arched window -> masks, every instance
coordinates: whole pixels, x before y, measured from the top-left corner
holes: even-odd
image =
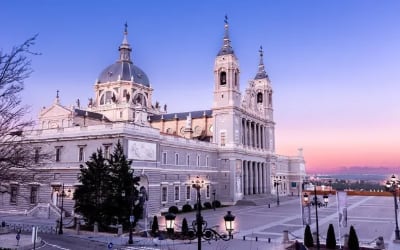
[[[222,71],[220,74],[220,85],[226,85],[226,72]]]
[[[235,72],[234,77],[234,83],[236,87],[238,84],[238,74],[239,73]]]
[[[272,106],[272,94],[270,91],[268,95],[269,101],[268,105],[269,103],[269,106]]]
[[[263,94],[262,93],[258,93],[257,96],[257,103],[263,103]]]
[[[100,105],[105,105],[103,104],[111,103],[113,96],[113,95],[112,91],[106,91],[105,94],[103,94],[100,98]],[[114,97],[115,99],[115,94]]]

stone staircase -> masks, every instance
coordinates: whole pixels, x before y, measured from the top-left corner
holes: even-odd
[[[27,211],[26,215],[38,218],[48,218],[46,219],[55,218],[53,219],[59,218],[61,213],[61,209],[54,205],[50,203],[38,203],[38,204],[29,210]]]

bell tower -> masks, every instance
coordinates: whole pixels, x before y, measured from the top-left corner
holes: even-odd
[[[214,98],[213,109],[218,109],[228,107],[240,107],[240,90],[239,77],[240,73],[238,60],[231,45],[229,37],[229,28],[228,19],[225,15],[225,24],[224,26],[225,30],[222,47],[217,55],[215,59],[214,68]]]
[[[222,148],[232,148],[239,143],[240,127],[240,122],[239,124],[241,109],[241,97],[239,79],[240,72],[238,60],[231,45],[229,34],[229,27],[227,15],[225,16],[224,25],[225,31],[224,33],[223,44],[215,59],[214,70],[214,95],[213,108],[212,106],[214,121],[213,138],[214,142]]]

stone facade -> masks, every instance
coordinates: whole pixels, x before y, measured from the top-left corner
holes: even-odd
[[[82,108],[78,100],[75,106],[67,107],[62,105],[58,93],[53,104],[40,112],[38,129],[25,133],[27,142],[34,144],[38,150],[51,153],[53,157],[52,161],[41,164],[38,168],[47,181],[31,183],[9,183],[16,187],[17,196],[13,198],[11,193],[2,193],[0,210],[50,216],[59,209],[61,202],[60,194],[64,188],[63,204],[67,213],[73,214],[73,193],[78,181],[79,168],[98,148],[102,148],[106,157],[111,153],[118,140],[121,141],[128,158],[133,160],[132,166],[135,174],[141,177],[141,187],[145,188],[149,198],[146,204],[148,217],[159,214],[173,205],[181,207],[185,204],[194,204],[196,200],[196,192],[191,186],[191,181],[198,176],[205,181],[202,191],[202,202],[211,202],[214,198],[226,204],[233,204],[247,196],[259,194],[269,195],[278,192],[282,195],[297,195],[299,191],[299,184],[305,175],[305,163],[301,150],[296,157],[280,156],[275,153],[275,123],[273,119],[273,94],[271,82],[264,68],[262,47],[260,50],[260,61],[255,79],[250,80],[243,95],[240,90],[240,66],[229,40],[229,26],[226,20],[223,45],[215,59],[214,70],[214,100],[210,109],[180,113],[168,113],[166,106],[161,107],[159,103],[152,104],[152,89],[147,75],[131,61],[131,49],[127,39],[127,28],[125,29],[123,41],[119,48],[120,55],[118,60],[103,71],[94,85],[94,97],[90,99],[88,107]],[[277,188],[273,188],[276,181],[280,183]]]

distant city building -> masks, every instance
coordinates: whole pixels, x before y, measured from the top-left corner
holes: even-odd
[[[58,91],[53,104],[40,112],[38,129],[27,133],[27,140],[36,145],[37,150],[53,153],[53,160],[38,167],[50,181],[29,183],[11,183],[16,188],[13,192],[1,194],[1,211],[23,212],[36,216],[56,216],[61,204],[60,194],[63,184],[65,189],[64,207],[68,213],[73,213],[73,194],[78,182],[80,164],[84,164],[98,148],[102,148],[105,157],[109,157],[118,140],[122,143],[126,154],[133,161],[132,165],[135,175],[140,176],[140,186],[148,193],[148,200],[146,204],[148,217],[159,214],[173,205],[181,207],[185,204],[194,204],[196,200],[196,192],[191,186],[191,181],[198,176],[204,180],[204,187],[201,191],[203,202],[211,202],[215,192],[215,199],[225,204],[233,204],[247,196],[263,194],[298,195],[300,191],[300,183],[305,175],[305,163],[301,149],[295,157],[282,156],[275,154],[275,123],[273,117],[273,89],[263,61],[263,49],[259,49],[259,64],[255,78],[250,80],[243,94],[240,90],[240,69],[238,60],[231,45],[228,23],[225,19],[225,31],[222,46],[215,58],[213,103],[210,109],[180,113],[168,113],[166,106],[152,100],[153,90],[149,77],[132,60],[127,27],[125,29],[117,61],[104,69],[94,84],[94,95],[84,107],[78,99],[75,106],[62,106]],[[274,188],[274,181],[281,181],[279,186]],[[185,102],[184,96],[181,101]]]

